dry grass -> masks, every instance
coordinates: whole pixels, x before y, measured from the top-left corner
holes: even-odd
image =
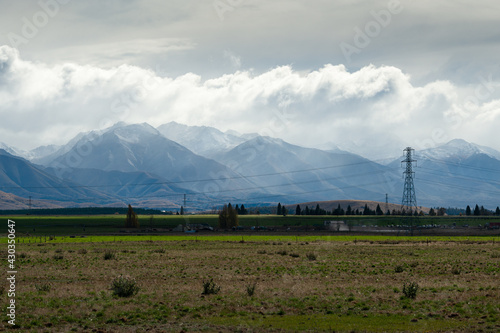
[[[33,244],[19,244],[18,250],[27,255],[17,261],[19,275],[24,279],[17,284],[18,323],[22,328],[37,331],[55,330],[60,331],[88,331],[107,328],[118,332],[138,329],[187,331],[284,330],[363,331],[382,330],[471,331],[498,331],[500,316],[499,258],[491,253],[499,253],[499,245],[490,243],[478,244],[463,244],[436,242],[425,244],[372,244],[365,242],[270,243],[260,242],[211,242],[180,241],[176,242],[111,243],[87,244],[58,244],[64,251],[63,259],[55,259],[53,251],[42,252]],[[109,288],[111,281],[122,274],[129,275],[137,280],[140,290],[138,294],[129,298],[115,298]],[[402,298],[403,284],[409,281],[417,282],[420,288],[415,300]],[[221,290],[217,295],[202,295],[203,282],[212,277]],[[106,250],[117,254],[115,260],[102,260]],[[258,284],[258,291],[248,298],[247,286]],[[37,285],[50,284],[50,290],[43,292],[37,291]],[[316,260],[307,259],[310,253],[315,253]],[[284,252],[298,254],[294,256],[277,254]],[[401,272],[395,273],[396,266],[404,268]],[[305,317],[315,318],[308,323]]]

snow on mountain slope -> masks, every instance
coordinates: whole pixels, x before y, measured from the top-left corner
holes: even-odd
[[[175,122],[171,122],[166,124],[162,125],[157,128],[165,137],[182,145],[189,149],[195,153],[206,157],[210,157],[219,152],[228,150],[244,142],[246,140],[239,137],[228,133],[224,133],[212,127],[200,126],[190,126],[179,124]]]
[[[417,153],[417,156],[420,156],[424,158],[428,158],[440,160],[446,159],[463,160],[468,158],[476,154],[484,154],[496,159],[500,160],[500,152],[497,151],[491,148],[478,145],[471,143],[461,139],[455,139],[447,143],[438,147],[424,150]]]
[[[128,172],[143,171],[161,177],[175,185],[209,196],[225,195],[229,190],[244,196],[254,190],[246,191],[246,189],[255,187],[251,182],[240,177],[227,167],[213,160],[195,154],[181,145],[164,137],[159,131],[147,124],[136,124],[130,125],[118,124],[104,131],[99,135],[90,137],[84,136],[75,144],[73,148],[49,163],[59,174],[64,174],[64,167],[73,168]],[[82,154],[80,147],[88,147]]]

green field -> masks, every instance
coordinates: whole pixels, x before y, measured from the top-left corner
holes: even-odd
[[[500,328],[500,243],[491,239],[479,238],[435,238],[367,236],[242,236],[183,236],[97,236],[81,238],[60,237],[40,243],[17,243],[16,321],[20,331],[47,332],[52,331],[101,332],[302,332],[306,331],[341,332],[497,332]],[[134,278],[140,289],[136,295],[124,298],[113,295],[110,287],[113,280],[123,274]],[[203,286],[211,277],[221,290],[213,295],[202,295]],[[415,299],[404,296],[404,285],[411,282],[418,285]],[[7,307],[7,287],[5,279],[2,285],[2,309]],[[11,330],[5,319],[1,322],[7,330]],[[2,262],[8,262],[4,251]],[[249,292],[254,285],[254,295]]]
[[[16,231],[20,234],[25,234],[42,236],[57,235],[82,235],[115,234],[123,230],[125,215],[59,216],[6,216],[0,218],[6,220],[10,218],[16,222]],[[239,216],[240,225],[245,227],[256,226],[264,227],[277,226],[299,226],[312,228],[323,225],[325,220],[342,220],[352,225],[383,226],[401,224],[401,218],[397,216],[295,216],[258,215]],[[205,223],[217,228],[218,220],[217,215],[187,215],[183,216],[151,215],[139,215],[140,229],[172,229],[179,225]],[[448,217],[425,217],[419,218],[418,223],[424,225],[462,226],[466,225],[473,226],[483,225],[489,222],[500,222],[500,217],[468,217],[450,216]]]

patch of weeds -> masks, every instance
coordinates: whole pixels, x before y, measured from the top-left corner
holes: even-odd
[[[252,296],[254,295],[256,287],[256,283],[252,283],[254,284],[247,285],[246,288],[247,295],[251,297]]]
[[[81,249],[80,249],[76,252],[79,254],[86,254],[89,252],[85,249],[83,248]]]
[[[18,258],[23,258],[23,259],[28,257],[29,256],[25,253],[19,253],[18,256]]]
[[[115,259],[116,257],[115,252],[111,250],[106,250],[104,254],[104,260],[108,260]]]
[[[69,248],[68,253],[71,253],[76,252],[74,250],[70,249]]]
[[[281,250],[283,251],[278,251],[277,254],[279,254],[283,256],[287,255],[288,254],[286,250]]]
[[[260,250],[256,253],[261,254],[266,254],[267,253],[266,250]]]
[[[416,298],[419,287],[419,285],[415,282],[407,282],[409,283],[404,283],[403,288],[403,293],[405,297],[410,299],[414,299]]]
[[[459,267],[454,267],[451,272],[452,272],[452,274],[456,275],[460,275],[461,271]]]
[[[150,252],[154,253],[164,253],[167,251],[163,248],[157,248],[159,249],[155,249]]]
[[[290,253],[289,255],[294,258],[300,257],[300,255],[295,253]]]
[[[55,253],[61,253],[64,251],[61,249],[57,249],[56,248]]]
[[[306,254],[307,259],[311,261],[315,261],[317,258],[317,256],[313,253],[310,253]]]
[[[65,257],[61,254],[57,254],[53,256],[53,259],[56,260],[61,260]]]
[[[217,294],[220,290],[220,286],[216,285],[212,278],[209,279],[204,281],[203,282],[203,290],[202,294],[204,295]]]
[[[397,265],[394,270],[396,273],[400,273],[404,271],[404,269],[402,265]]]
[[[41,284],[35,284],[35,287],[38,292],[48,292],[50,291],[52,286],[51,285],[50,283],[43,283]]]
[[[113,295],[120,297],[129,297],[137,294],[140,288],[139,288],[135,279],[129,276],[120,275],[120,276],[116,278],[112,281],[111,288]]]

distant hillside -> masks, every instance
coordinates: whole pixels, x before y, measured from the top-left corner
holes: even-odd
[[[306,206],[310,208],[313,207],[314,209],[318,203],[320,208],[329,211],[331,211],[337,208],[340,203],[342,209],[346,210],[349,205],[351,206],[351,209],[355,211],[357,209],[362,211],[367,204],[371,211],[376,209],[378,204],[382,210],[385,214],[387,207],[392,213],[392,210],[401,210],[401,204],[388,203],[386,209],[386,203],[384,202],[361,200],[333,200],[331,201],[314,201],[310,202],[298,203],[300,205],[301,209],[305,209]],[[297,204],[291,205],[286,205],[287,208],[292,214],[295,210]],[[431,208],[423,207],[417,207],[422,211],[427,214]]]
[[[29,209],[29,200],[12,194],[0,191],[0,210],[10,210],[25,209]],[[31,209],[50,208],[61,208],[62,206],[54,202],[43,200],[32,200],[31,205]]]

